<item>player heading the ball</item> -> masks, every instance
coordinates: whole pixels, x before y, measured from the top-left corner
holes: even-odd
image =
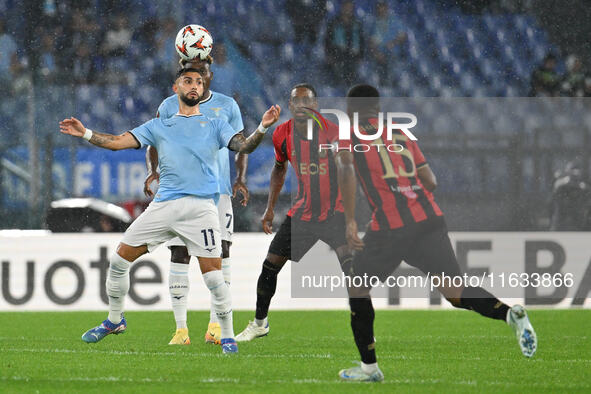
[[[215,167],[219,150],[222,146],[235,151],[250,153],[260,144],[268,128],[278,120],[282,108],[274,104],[265,112],[257,129],[247,138],[237,132],[223,119],[208,119],[199,112],[199,103],[204,93],[203,77],[197,70],[190,68],[180,68],[173,89],[178,96],[179,112],[170,119],[155,118],[132,130],[119,135],[99,133],[86,128],[78,119],[71,117],[60,122],[60,132],[85,139],[94,145],[110,150],[135,149],[149,145],[157,148],[161,165],[160,186],[155,198],[145,211],[128,228],[116,251],[111,257],[106,283],[109,306],[108,318],[99,325],[85,332],[82,337],[83,341],[90,343],[98,342],[109,334],[118,334],[125,331],[127,323],[123,316],[124,299],[129,289],[129,272],[131,263],[144,254],[152,251],[160,245],[175,236],[179,236],[187,246],[190,254],[197,257],[204,281],[215,300],[216,310],[222,332],[222,352],[227,353],[237,353],[238,349],[234,338],[230,292],[221,272],[221,262],[220,231],[216,203],[219,196],[219,185]]]

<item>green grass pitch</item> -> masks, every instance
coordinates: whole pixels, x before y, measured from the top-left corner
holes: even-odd
[[[379,384],[339,382],[337,374],[339,370],[350,366],[358,357],[350,329],[348,311],[270,311],[270,335],[239,346],[239,355],[222,356],[220,347],[202,343],[208,317],[208,312],[189,312],[192,342],[190,346],[167,346],[174,330],[172,312],[127,312],[128,330],[124,335],[111,335],[95,345],[81,342],[81,334],[104,318],[105,313],[87,312],[43,313],[0,313],[0,392],[114,392],[193,392],[202,391],[275,393],[280,392],[352,392],[369,391],[406,392],[536,392],[591,392],[591,310],[532,310],[529,314],[539,338],[538,353],[530,360],[521,355],[512,331],[503,323],[483,318],[474,313],[459,310],[405,311],[376,311],[376,331],[378,360],[386,380]],[[244,328],[253,312],[235,312],[234,321],[237,333]]]

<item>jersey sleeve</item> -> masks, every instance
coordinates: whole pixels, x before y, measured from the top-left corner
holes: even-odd
[[[279,126],[273,131],[273,139],[272,137],[274,148],[276,161],[282,163],[287,160],[286,143],[287,143],[284,128]]]
[[[231,127],[237,132],[243,131],[244,127],[240,110],[238,105],[235,100],[232,100],[231,113],[231,115],[229,121]]]
[[[130,131],[130,132],[134,137],[140,144],[140,147],[144,147],[148,145],[155,146],[156,142],[154,131],[154,124],[158,119],[155,118],[137,127]]]
[[[214,119],[217,124],[218,138],[219,148],[228,147],[229,143],[234,136],[239,132],[234,130],[230,124],[223,119]]]
[[[156,113],[156,117],[167,118],[168,116],[165,104],[166,101],[165,100],[161,102],[158,108]]]
[[[163,119],[167,119],[175,115],[178,111],[178,100],[175,95],[169,97],[162,101],[157,110],[157,116]]]
[[[426,159],[425,158],[417,143],[414,141],[409,141],[407,144],[410,148],[415,164],[415,166],[417,169],[427,165]]]

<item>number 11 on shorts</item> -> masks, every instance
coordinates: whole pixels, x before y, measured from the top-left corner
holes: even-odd
[[[203,234],[205,245],[206,247],[209,246],[208,233],[209,233],[211,240],[211,245],[214,246],[215,246],[215,242],[214,233],[213,229],[209,228],[211,229],[205,229],[201,230],[202,235]]]

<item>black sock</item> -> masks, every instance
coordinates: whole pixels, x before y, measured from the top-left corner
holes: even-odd
[[[280,269],[275,266],[266,259],[265,259],[262,270],[257,283],[257,296],[255,318],[261,320],[267,317],[268,312],[271,300],[276,291],[277,277]]]
[[[486,290],[480,287],[465,287],[462,293],[460,303],[460,307],[472,310],[484,316],[491,318],[506,321],[506,315],[510,307],[499,300]]]
[[[366,364],[377,363],[375,348],[373,326],[375,314],[371,300],[371,298],[349,298],[351,313],[351,325],[356,345],[360,353],[362,362]]]

